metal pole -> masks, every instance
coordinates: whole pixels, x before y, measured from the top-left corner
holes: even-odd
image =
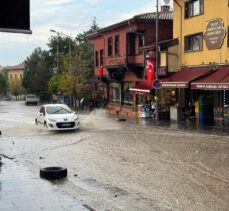
[[[156,25],[155,23],[156,27],[156,50],[155,55],[156,53],[155,57],[156,56],[155,73],[155,79],[158,80],[158,0],[156,2]],[[158,122],[159,118],[159,114],[158,101],[158,94],[159,94],[157,89],[155,90],[156,102],[156,119]]]
[[[69,40],[69,69],[70,81],[70,85],[71,91],[72,93],[73,88],[72,90],[72,78],[71,63],[71,44]],[[70,94],[70,108],[72,104],[72,94],[71,92]]]
[[[59,44],[57,44],[57,72],[59,72]]]

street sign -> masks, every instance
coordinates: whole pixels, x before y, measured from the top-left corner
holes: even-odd
[[[160,81],[158,80],[154,80],[152,83],[152,87],[155,89],[159,89],[161,86]]]

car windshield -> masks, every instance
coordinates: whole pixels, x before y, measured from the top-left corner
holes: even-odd
[[[36,96],[34,95],[31,95],[27,96],[27,98],[36,98]]]
[[[46,108],[46,112],[49,114],[67,114],[72,113],[72,110],[70,108],[62,106],[47,106]]]

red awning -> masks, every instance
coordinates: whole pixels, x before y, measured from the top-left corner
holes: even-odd
[[[161,88],[187,88],[189,87],[189,83],[211,72],[211,69],[209,68],[188,68],[190,69],[185,69],[180,71],[169,77],[160,81],[161,85]]]
[[[128,90],[135,92],[146,93],[150,93],[151,91],[152,89],[153,91],[152,82],[148,81],[144,81],[139,83],[138,84]]]
[[[196,89],[213,90],[229,90],[229,66],[224,66],[226,67],[221,67],[219,70],[215,71],[211,74],[205,77],[195,81],[191,83],[191,89]]]

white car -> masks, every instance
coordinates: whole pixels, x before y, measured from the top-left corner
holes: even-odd
[[[39,100],[38,100],[37,96],[33,94],[28,94],[30,95],[26,95],[25,100],[25,105],[30,105],[28,104],[37,105]]]
[[[75,130],[79,128],[79,121],[78,117],[74,111],[70,109],[67,105],[63,104],[46,104],[48,105],[43,105],[40,109],[38,114],[35,120],[36,125],[40,124],[44,125],[48,130]]]

